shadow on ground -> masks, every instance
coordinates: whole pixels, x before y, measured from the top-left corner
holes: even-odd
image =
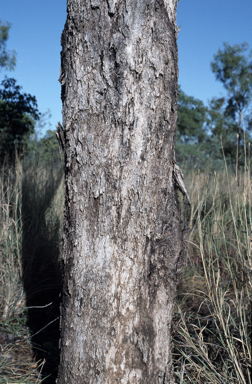
[[[37,361],[46,360],[41,373],[43,379],[43,383],[55,383],[57,376],[59,361],[59,340],[60,336],[59,329],[59,312],[61,285],[61,271],[59,259],[62,219],[62,198],[56,196],[62,187],[63,173],[62,167],[57,171],[50,169],[40,169],[33,166],[33,170],[26,172],[23,180],[22,191],[22,208],[23,230],[22,252],[23,276],[23,284],[26,295],[26,304],[28,308],[28,319],[27,324],[30,330],[32,337],[32,346],[34,357]]]

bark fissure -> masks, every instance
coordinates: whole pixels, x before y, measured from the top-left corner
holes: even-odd
[[[174,296],[179,273],[183,244],[178,203],[173,178],[174,160],[174,143],[177,107],[177,44],[174,32],[176,25],[176,0],[68,0],[67,19],[62,36],[61,73],[64,137],[64,150],[66,162],[66,194],[65,225],[63,241],[64,286],[61,313],[61,361],[58,384],[87,383],[92,384],[136,383],[140,384],[173,383],[170,332]]]

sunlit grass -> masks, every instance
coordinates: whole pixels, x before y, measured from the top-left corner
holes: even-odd
[[[238,188],[237,183],[237,177],[229,172],[227,168],[220,174],[215,173],[190,172],[185,176],[192,205],[189,209],[181,203],[185,230],[186,254],[184,270],[176,301],[173,332],[174,342],[174,356],[176,377],[177,383],[251,383],[251,305],[252,283],[251,232],[251,194],[250,163],[247,163]]]

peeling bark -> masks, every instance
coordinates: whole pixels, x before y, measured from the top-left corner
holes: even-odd
[[[170,331],[172,318],[174,296],[180,268],[183,242],[179,210],[173,176],[174,142],[177,113],[177,81],[178,75],[176,29],[176,0],[67,0],[67,19],[62,36],[61,73],[66,181],[65,227],[63,241],[63,258],[64,280],[61,314],[61,361],[58,384],[110,384],[121,383],[154,384],[173,383]]]

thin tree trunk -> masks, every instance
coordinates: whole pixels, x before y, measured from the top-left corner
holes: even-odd
[[[177,81],[178,75],[176,31],[176,0],[67,0],[67,19],[62,36],[62,63],[60,80],[62,85],[64,144],[66,167],[66,201],[63,252],[64,283],[61,313],[61,360],[58,384],[173,383],[170,328],[172,319],[173,303],[180,266],[183,244],[179,210],[173,176],[174,142],[177,112]]]
[[[238,142],[237,147],[238,145],[237,154],[237,182],[238,188],[240,185],[240,166],[241,148],[241,111],[239,108],[239,114],[238,129],[237,140]]]

